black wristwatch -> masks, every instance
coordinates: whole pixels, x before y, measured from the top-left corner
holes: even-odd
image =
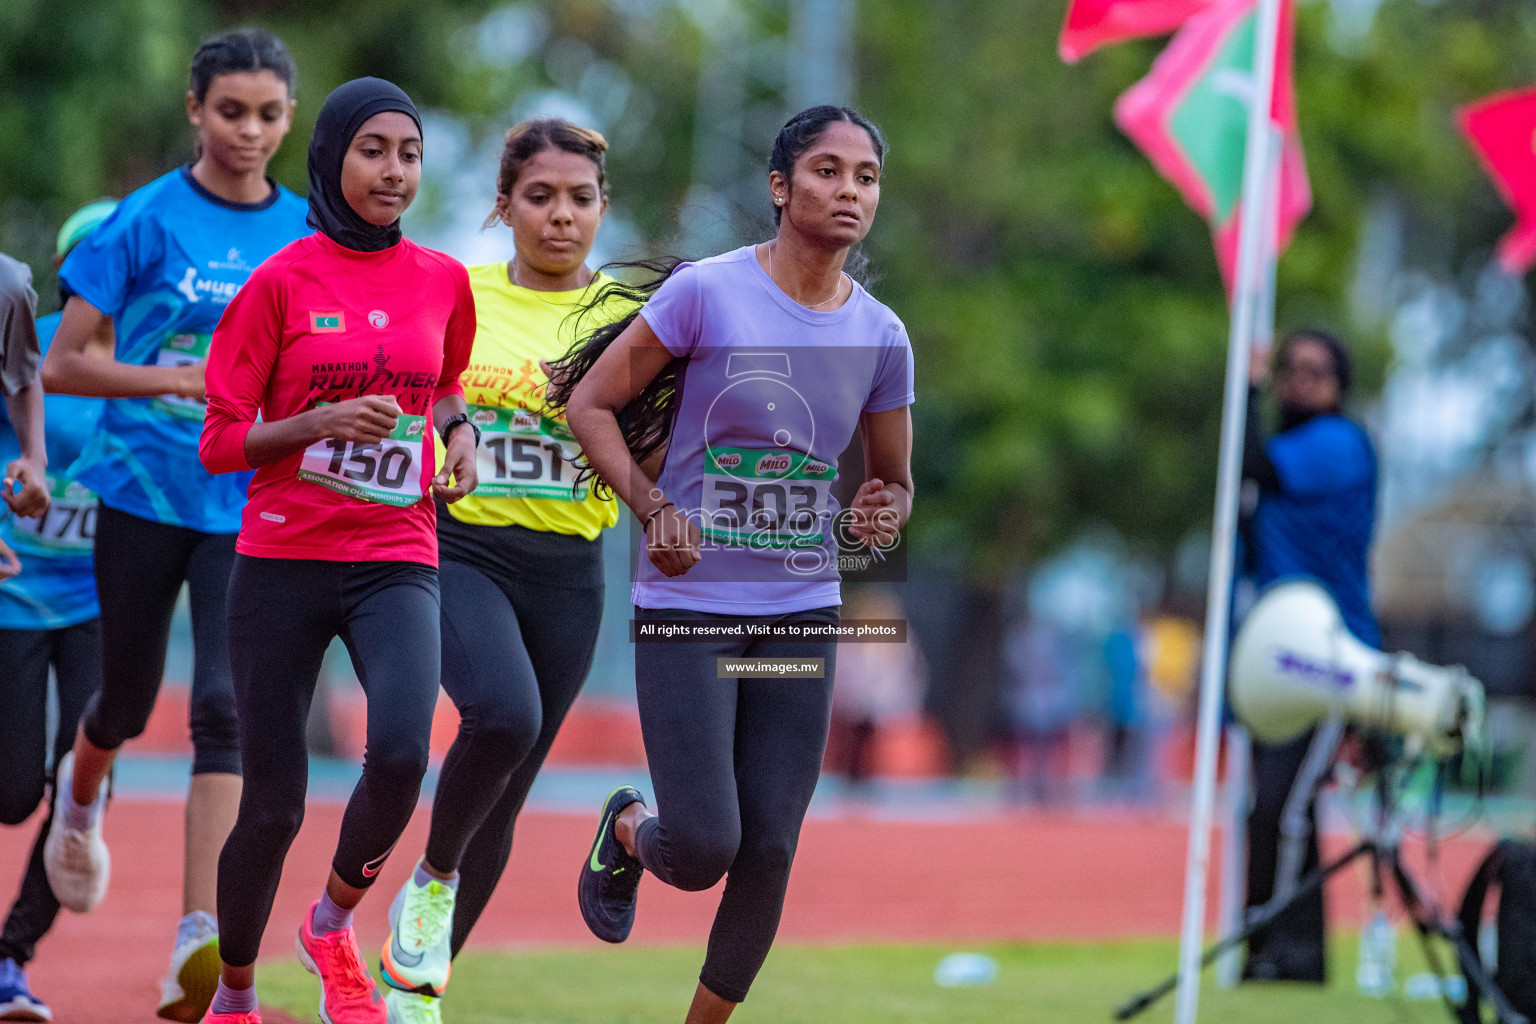
[[[478,449],[481,437],[481,429],[471,421],[470,417],[465,413],[458,413],[450,417],[440,430],[440,436],[446,448],[448,444],[451,432],[461,424],[468,424],[474,432],[474,446]]]

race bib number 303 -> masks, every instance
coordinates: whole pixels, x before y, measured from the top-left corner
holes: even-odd
[[[566,424],[535,411],[470,405],[469,412],[472,420],[482,431],[476,466],[479,480],[475,493],[477,497],[536,498],[575,502],[586,501],[589,492],[586,484],[573,488],[575,469],[566,461],[575,458],[580,450]]]
[[[706,447],[702,503],[704,518],[702,535],[725,545],[767,548],[793,548],[821,546],[826,538],[830,490],[836,471],[829,463],[802,453],[719,447]]]
[[[155,365],[161,367],[179,367],[197,364],[206,360],[210,349],[211,334],[177,334],[168,337],[162,344],[156,355]],[[201,422],[206,418],[206,399],[194,399],[171,395],[162,395],[153,400],[153,407],[159,411],[177,418]]]
[[[50,506],[44,517],[36,519],[16,517],[13,521],[13,543],[18,552],[34,554],[89,554],[93,549],[98,503],[96,495],[80,483],[49,476]]]
[[[361,444],[332,438],[316,443],[305,450],[298,474],[299,479],[319,484],[354,498],[399,507],[414,505],[425,493],[422,481],[423,440],[426,420],[425,416],[402,414],[389,438],[375,444]]]

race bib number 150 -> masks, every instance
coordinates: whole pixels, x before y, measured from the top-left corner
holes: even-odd
[[[399,507],[414,505],[425,493],[422,481],[423,440],[426,416],[401,414],[390,436],[377,444],[362,444],[331,438],[318,442],[305,450],[298,474],[299,479],[319,484],[354,498]]]

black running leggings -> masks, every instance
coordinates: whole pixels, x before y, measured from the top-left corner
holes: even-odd
[[[112,751],[142,733],[153,710],[163,677],[172,617],[182,583],[188,583],[194,646],[190,723],[194,752],[192,773],[240,773],[240,759],[227,637],[226,599],[237,534],[207,533],[144,519],[103,505],[99,509],[95,540],[95,569],[100,608],[104,682],[82,718],[84,735],[96,747]]]
[[[603,606],[602,542],[515,526],[482,526],[459,523],[440,507],[442,617],[442,683],[461,714],[459,732],[444,761],[433,806],[425,860],[438,871],[461,870],[452,934],[452,953],[457,955],[490,899],[510,856],[516,819],[548,751],[591,666]]]
[[[819,775],[829,724],[836,642],[734,641],[712,642],[657,642],[636,644],[637,697],[645,748],[654,790],[656,817],[645,820],[637,834],[637,851],[643,866],[665,883],[691,892],[710,888],[724,876],[726,883],[710,935],[700,981],[721,999],[742,1002],[771,948],[779,922],[799,833]],[[718,657],[825,658],[824,679],[717,678]],[[636,609],[636,620],[708,620],[722,617],[695,611]],[[837,608],[755,618],[762,623],[800,621],[837,622]]]
[[[0,630],[0,673],[5,714],[0,716],[0,824],[15,825],[25,820],[42,800],[52,773],[47,767],[48,739],[46,718],[49,669],[51,664],[57,677],[58,719],[52,742],[53,766],[71,749],[85,704],[101,685],[100,622],[94,618],[83,623],[52,630]],[[39,829],[19,891],[0,933],[0,959],[10,958],[23,965],[32,958],[36,942],[49,930],[60,908],[44,873],[43,846],[52,819],[51,801]]]
[[[363,889],[371,885],[412,815],[427,765],[431,725],[439,681],[439,595],[436,569],[410,562],[338,562],[240,557],[236,558],[229,594],[229,637],[245,779],[236,823],[219,857],[218,900],[221,959],[235,967],[254,963],[288,850],[303,820],[307,782],[306,723],[323,657],[334,636],[343,639],[367,698],[366,750],[362,776],[346,807],[332,867],[346,884]]]

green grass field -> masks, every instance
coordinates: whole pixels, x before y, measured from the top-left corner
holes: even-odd
[[[745,1005],[732,1018],[744,1024],[986,1024],[1041,1021],[1053,1024],[1102,1024],[1112,1019],[1112,1009],[1135,991],[1159,981],[1176,963],[1176,944],[1170,940],[1094,944],[936,946],[928,945],[790,946],[776,947]],[[695,984],[702,948],[619,948],[586,950],[466,954],[456,962],[452,989],[444,1004],[445,1024],[679,1024]],[[1253,1024],[1402,1024],[1449,1020],[1440,1003],[1362,997],[1354,987],[1355,942],[1343,937],[1332,947],[1331,985],[1324,989],[1292,985],[1215,990],[1208,975],[1200,1013],[1202,1021]],[[292,961],[262,964],[259,981],[263,1003],[283,1008],[304,1020],[314,1021],[319,983]],[[942,956],[962,949],[990,954],[999,962],[997,981],[985,986],[946,990],[933,983],[933,969]],[[1399,935],[1399,979],[1424,967],[1415,938]],[[1138,1019],[1151,1023],[1172,1020],[1172,995]]]

